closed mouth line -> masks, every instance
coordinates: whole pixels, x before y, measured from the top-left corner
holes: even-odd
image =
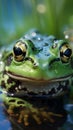
[[[49,80],[43,79],[39,79],[33,78],[25,77],[11,73],[12,72],[7,72],[7,73],[11,78],[16,79],[21,81],[25,81],[36,82],[40,82],[38,83],[43,82],[52,82],[63,81],[67,80],[73,76],[71,74],[63,77],[50,79]]]

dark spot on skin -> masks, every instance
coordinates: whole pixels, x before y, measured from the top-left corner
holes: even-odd
[[[9,103],[17,101],[15,99],[11,99],[10,101],[9,99]]]
[[[16,92],[15,87],[16,86],[12,86],[12,87],[8,89],[8,93],[15,93]]]
[[[32,50],[35,51],[35,49],[36,48],[32,47]]]
[[[46,56],[50,56],[50,54],[48,53],[46,54],[44,55]]]
[[[6,65],[9,66],[11,64],[13,57],[12,53],[11,55],[9,55],[6,61]]]
[[[71,58],[70,62],[72,69],[73,67],[73,58]]]
[[[8,93],[15,93],[16,91],[15,87],[16,88],[17,86],[17,89],[20,83],[20,81],[16,80],[13,79],[9,77],[9,79],[7,81],[8,85],[10,82],[10,84],[14,82],[14,86],[13,84],[8,90]]]
[[[51,65],[55,62],[59,62],[60,60],[60,58],[55,58],[57,59],[52,59],[54,60],[50,61],[49,65]]]
[[[44,46],[48,46],[48,43],[44,43]]]
[[[23,88],[24,91],[27,91],[27,88]]]
[[[37,49],[34,45],[31,39],[30,39],[28,40],[27,40],[29,45],[30,45],[31,48],[34,53],[35,51],[36,53]]]
[[[13,82],[12,79],[13,78],[9,78],[7,81],[8,84]]]
[[[59,87],[64,89],[62,90],[65,91],[66,91],[69,85],[69,81],[66,81],[65,85],[61,85],[61,83]]]
[[[4,81],[1,81],[1,84],[2,88],[6,88],[6,85]]]
[[[25,102],[21,101],[16,102],[19,104],[25,104],[23,103]]]
[[[59,90],[63,87],[59,82],[59,87],[56,89]]]
[[[28,57],[27,58],[26,56],[25,61],[32,61],[30,62],[34,63],[34,60],[32,58]]]
[[[33,36],[32,38],[33,40],[37,40],[37,36]]]
[[[49,94],[51,95],[55,93],[55,88],[52,88],[50,92],[49,90]]]

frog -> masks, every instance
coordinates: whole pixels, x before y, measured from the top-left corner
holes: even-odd
[[[19,119],[18,120],[19,123],[23,121],[26,126],[30,125],[28,119],[30,114],[34,120],[39,124],[42,122],[41,117],[43,118],[43,121],[48,120],[52,122],[54,122],[53,118],[50,117],[53,116],[57,116],[62,117],[62,115],[46,111],[46,108],[34,106],[32,102],[31,103],[32,98],[34,103],[35,102],[34,97],[38,102],[39,103],[38,99],[42,100],[43,99],[47,100],[48,99],[52,99],[57,98],[64,95],[64,94],[68,92],[69,86],[70,86],[73,73],[73,57],[72,50],[69,44],[66,40],[59,40],[52,35],[41,34],[38,30],[34,29],[32,29],[26,33],[18,40],[4,49],[1,49],[0,60],[0,86],[0,97],[2,97],[3,101],[6,106],[7,111],[11,116],[15,116]],[[17,111],[15,115],[15,113],[16,109]]]

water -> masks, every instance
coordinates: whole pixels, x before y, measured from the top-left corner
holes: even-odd
[[[18,113],[20,113],[18,109],[17,110],[15,114],[15,116],[11,115],[10,116],[7,112],[7,110],[1,98],[0,101],[0,130],[38,130],[36,129],[41,130],[47,130],[45,129],[54,130],[73,130],[73,104],[69,101],[65,103],[62,102],[64,101],[60,98],[61,99],[57,98],[59,99],[47,100],[49,101],[45,100],[47,101],[43,100],[42,103],[38,98],[38,101],[34,101],[36,105],[36,106],[45,108],[47,108],[43,110],[48,114],[49,112],[48,118],[44,118],[47,120],[42,119],[45,117],[41,116],[41,123],[36,122],[32,117],[30,114],[29,119],[29,125],[25,125],[22,119],[21,123],[20,121],[19,123],[18,120],[16,116],[16,113],[20,114]]]

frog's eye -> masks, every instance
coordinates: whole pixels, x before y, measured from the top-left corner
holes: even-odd
[[[15,60],[17,61],[21,61],[25,59],[27,50],[27,47],[25,43],[21,41],[18,41],[13,48],[13,55]]]
[[[62,45],[60,49],[60,53],[61,61],[65,63],[66,63],[70,60],[72,52],[71,48],[66,44],[65,44],[63,45]]]

